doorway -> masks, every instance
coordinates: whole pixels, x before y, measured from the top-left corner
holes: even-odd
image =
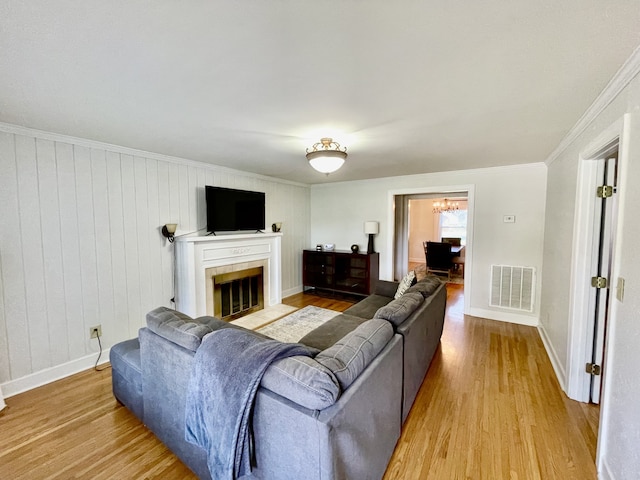
[[[569,397],[582,402],[599,404],[603,393],[603,379],[605,375],[607,327],[610,322],[615,289],[615,256],[617,235],[618,197],[618,185],[620,181],[619,137],[615,136],[594,148],[591,153],[584,156],[579,166],[572,262],[572,280],[570,306],[570,329],[568,337],[568,374],[566,391]]]
[[[458,185],[426,187],[413,187],[387,191],[387,251],[392,253],[380,265],[380,272],[381,278],[393,279],[401,278],[405,273],[403,265],[408,265],[408,248],[404,247],[408,245],[407,240],[408,231],[406,210],[408,206],[408,196],[417,195],[429,195],[442,198],[457,195],[467,197],[467,229],[464,283],[464,313],[468,314],[470,307],[470,300],[473,296],[473,285],[471,281],[474,275],[473,266],[474,213],[475,209],[475,184],[460,184]]]
[[[619,341],[623,331],[616,319],[624,298],[624,280],[621,276],[622,267],[621,258],[625,205],[631,186],[628,176],[631,154],[637,146],[640,131],[636,115],[626,114],[613,124],[585,147],[579,158],[571,264],[571,280],[569,306],[569,326],[567,338],[567,361],[565,391],[570,398],[581,402],[600,401],[600,410],[596,458],[598,470],[602,469],[612,436],[610,432],[611,418],[617,414],[611,408],[614,389],[608,387],[611,379],[616,378],[614,355],[610,345]],[[607,319],[601,323],[602,340],[596,340],[596,345],[602,344],[602,359],[600,385],[585,370],[585,363],[591,363],[594,347],[594,332],[599,332],[595,322],[595,304],[592,283],[594,260],[600,256],[598,235],[602,230],[599,225],[601,220],[596,193],[598,185],[602,186],[604,175],[604,165],[610,157],[615,159],[615,166],[608,170],[618,175],[613,180],[608,179],[606,183],[615,182],[615,195],[608,206],[600,207],[606,209],[611,208],[610,225],[611,234],[604,233],[604,246],[610,249],[602,256],[609,270],[607,285],[608,291],[598,302],[606,305]]]
[[[409,198],[406,213],[408,217],[407,226],[408,270],[413,270],[420,276],[427,271],[425,243],[430,242],[446,242],[451,244],[451,255],[452,267],[449,272],[448,283],[463,284],[464,276],[464,267],[467,232],[467,200],[466,195],[449,195],[445,197],[438,195],[428,198]]]

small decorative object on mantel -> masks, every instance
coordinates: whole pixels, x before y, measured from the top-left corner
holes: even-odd
[[[276,233],[281,231],[282,223],[283,222],[277,222],[272,224],[272,230],[275,234]]]
[[[177,226],[177,224],[165,224],[162,228],[162,235],[168,239],[169,243],[173,243],[174,241],[174,236]]]
[[[316,247],[316,251],[321,251],[323,250],[323,246],[321,244],[317,244]]]
[[[324,244],[324,250],[330,252],[334,251],[335,247],[335,245],[333,244]]]
[[[379,225],[377,221],[365,221],[364,224],[364,233],[369,235],[368,245],[367,252],[369,254],[375,253],[374,246],[374,235],[378,234],[379,230]]]
[[[359,251],[359,246],[356,244],[354,244],[350,246],[352,253],[357,254]]]

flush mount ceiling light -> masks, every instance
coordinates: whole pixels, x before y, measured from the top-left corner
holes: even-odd
[[[306,157],[312,167],[319,172],[327,174],[334,172],[340,168],[345,162],[347,156],[346,147],[341,148],[340,145],[331,138],[321,138],[319,142],[314,144],[311,148],[306,150]]]

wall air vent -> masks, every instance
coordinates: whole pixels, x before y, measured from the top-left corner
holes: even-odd
[[[490,306],[522,311],[532,312],[533,308],[535,293],[535,269],[532,267],[510,266],[504,265],[491,265],[491,285]]]

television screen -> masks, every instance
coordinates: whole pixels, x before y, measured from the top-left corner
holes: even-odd
[[[250,230],[255,231],[265,229],[265,193],[210,186],[205,186],[207,217],[207,231],[214,232]]]

